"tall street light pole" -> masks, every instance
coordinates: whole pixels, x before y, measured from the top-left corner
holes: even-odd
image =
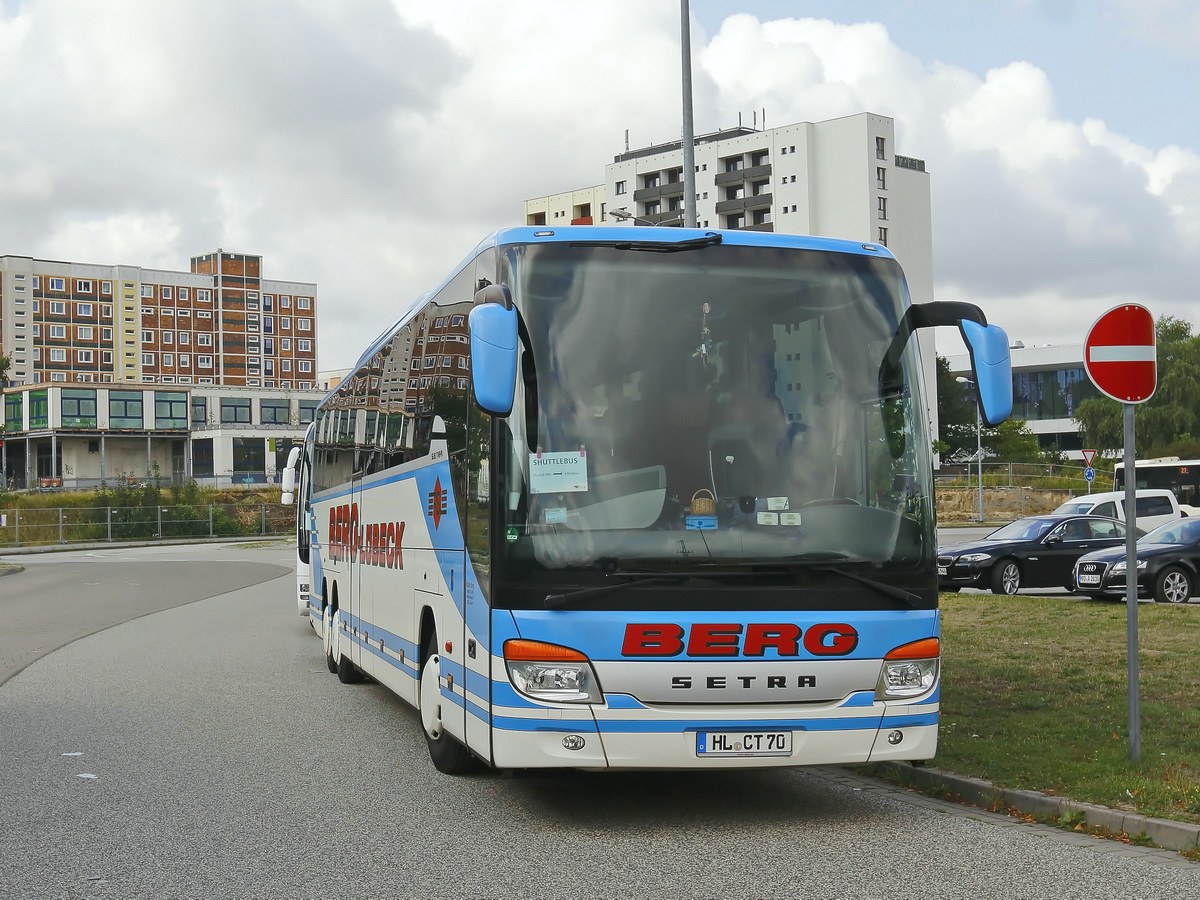
[[[975,400],[977,448],[976,454],[978,473],[978,521],[982,523],[984,519],[983,480],[983,456],[981,440],[981,420],[976,383],[970,379],[960,376],[955,381],[965,384],[972,392]]]
[[[695,166],[690,35],[690,7],[689,0],[681,0],[681,39],[683,132],[682,136],[684,201],[683,208],[683,227],[697,227]]]

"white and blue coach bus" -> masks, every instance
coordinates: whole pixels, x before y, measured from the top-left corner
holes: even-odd
[[[959,302],[910,305],[902,269],[883,246],[749,231],[574,226],[505,229],[484,240],[438,289],[424,297],[362,355],[354,371],[321,405],[300,465],[300,545],[307,555],[307,609],[323,639],[329,668],[348,684],[368,675],[418,708],[433,764],[447,774],[479,767],[716,768],[928,759],[935,753],[939,694],[939,629],[931,450],[914,328],[955,324],[970,351],[985,423],[998,424],[1011,410],[1008,340],[975,306]]]

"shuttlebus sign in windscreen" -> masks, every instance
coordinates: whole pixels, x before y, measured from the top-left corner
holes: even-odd
[[[1136,304],[1124,304],[1107,311],[1094,323],[1086,338],[1084,357],[1085,367],[1091,381],[1106,396],[1123,403],[1140,403],[1149,399],[1155,391],[1157,378],[1155,328],[1152,315],[1146,307]]]

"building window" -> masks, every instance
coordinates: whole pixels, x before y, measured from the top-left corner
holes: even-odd
[[[744,161],[742,155],[729,157],[722,160],[725,172],[732,172],[742,170],[744,166]]]
[[[178,300],[187,300],[189,296],[188,288],[184,287],[180,287],[178,290]]]
[[[311,308],[311,298],[307,297],[296,297],[296,308],[302,310],[307,310]]]
[[[312,369],[312,364],[310,360],[297,360],[297,371],[303,373],[311,373]]]
[[[290,417],[289,402],[285,399],[264,399],[260,400],[260,419],[262,424],[278,424],[285,425],[289,423]]]
[[[66,362],[66,350],[62,348],[50,348],[50,354],[49,358],[50,362]]]
[[[76,352],[76,356],[77,362],[84,363],[92,363],[94,359],[93,351],[89,349],[78,349]]]
[[[753,223],[756,225],[768,224],[772,221],[770,209],[760,209],[753,212]]]
[[[90,326],[76,326],[76,336],[78,340],[84,340],[89,341],[93,339],[93,328]]]
[[[281,309],[291,309],[291,297],[288,295],[280,295],[279,300]]]
[[[876,155],[876,159],[886,160],[886,142],[884,137],[875,137]]]
[[[155,427],[167,429],[186,429],[188,425],[188,395],[184,393],[166,392],[155,392]]]
[[[173,343],[173,332],[169,331],[165,331],[161,333],[161,343],[169,345]]]
[[[101,317],[105,319],[112,319],[113,315],[113,308],[111,304],[102,304],[101,309]]]
[[[207,424],[207,397],[193,395],[191,398],[191,424],[194,426],[203,426]]]
[[[280,330],[291,330],[291,317],[280,317]]]
[[[888,217],[887,212],[887,198],[879,197],[878,200],[878,218],[885,221]]]
[[[292,343],[290,338],[281,338],[281,351],[291,351],[291,343]]]
[[[90,280],[84,280],[80,279],[76,281],[76,292],[83,293],[93,293],[93,282]]]
[[[50,301],[48,304],[48,315],[65,315],[66,313],[65,302],[61,301]]]
[[[197,368],[211,369],[213,366],[213,357],[210,355],[197,355]]]
[[[657,172],[643,175],[643,188],[651,188],[658,187],[660,182],[660,176]]]
[[[84,389],[63,389],[60,394],[62,425],[66,427],[84,427],[95,428],[97,424],[97,412],[96,391]]]
[[[109,391],[109,423],[111,428],[139,429],[143,428],[143,396],[141,391]]]
[[[878,242],[884,246],[887,246],[888,242],[888,228],[882,226],[878,228]]]
[[[53,382],[63,382],[67,381],[65,372],[52,372],[50,379]]]
[[[876,167],[877,187],[880,190],[886,190],[886,167]]]
[[[50,277],[48,280],[48,291],[53,292],[61,293],[65,292],[65,279],[60,277]],[[35,281],[35,283],[35,289],[37,286]]]
[[[221,422],[228,424],[249,424],[251,420],[251,400],[247,398],[221,398],[220,402]]]
[[[164,353],[162,357],[162,362],[164,367],[172,367],[174,364],[174,358],[173,354],[169,353]]]
[[[140,297],[145,298],[154,298],[154,285],[144,284],[140,286]]]
[[[198,333],[196,342],[200,346],[212,346],[212,335],[205,333]]]
[[[141,362],[143,366],[156,366],[156,354],[152,353],[143,353],[141,356]]]
[[[197,289],[197,302],[207,303],[211,302],[211,292],[206,289]]]
[[[190,354],[179,354],[179,368],[190,368]]]
[[[113,283],[110,281],[101,281],[101,295],[111,296],[112,292],[112,287]]]
[[[769,150],[759,150],[761,151],[756,151],[751,154],[751,167],[757,167],[767,165],[769,161]]]
[[[743,228],[745,224],[745,217],[744,213],[738,213],[736,214],[728,215],[726,218],[726,228],[733,230]]]
[[[314,421],[316,411],[319,401],[301,400],[299,402],[300,424],[307,424]]]
[[[189,344],[190,338],[189,332],[179,332],[178,338],[178,344],[185,345]]]
[[[101,330],[101,341],[110,342],[113,340],[113,329],[110,327],[103,327]]]
[[[286,372],[292,372],[292,367],[291,360],[285,359],[281,361],[281,371]]]
[[[49,325],[49,339],[66,339],[66,326],[62,325]]]
[[[209,311],[199,310],[196,314],[197,318],[202,319],[211,319],[213,314]]]

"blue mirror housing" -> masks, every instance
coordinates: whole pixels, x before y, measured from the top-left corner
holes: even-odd
[[[1012,410],[1012,389],[1011,360],[1007,335],[998,325],[982,325],[967,318],[959,321],[960,331],[969,353],[974,380],[976,385],[981,418],[988,427],[996,427],[1008,418]]]
[[[476,403],[489,414],[503,417],[511,413],[514,397],[517,362],[518,334],[516,309],[500,303],[484,303],[473,308],[468,319],[470,337],[472,382]]]

